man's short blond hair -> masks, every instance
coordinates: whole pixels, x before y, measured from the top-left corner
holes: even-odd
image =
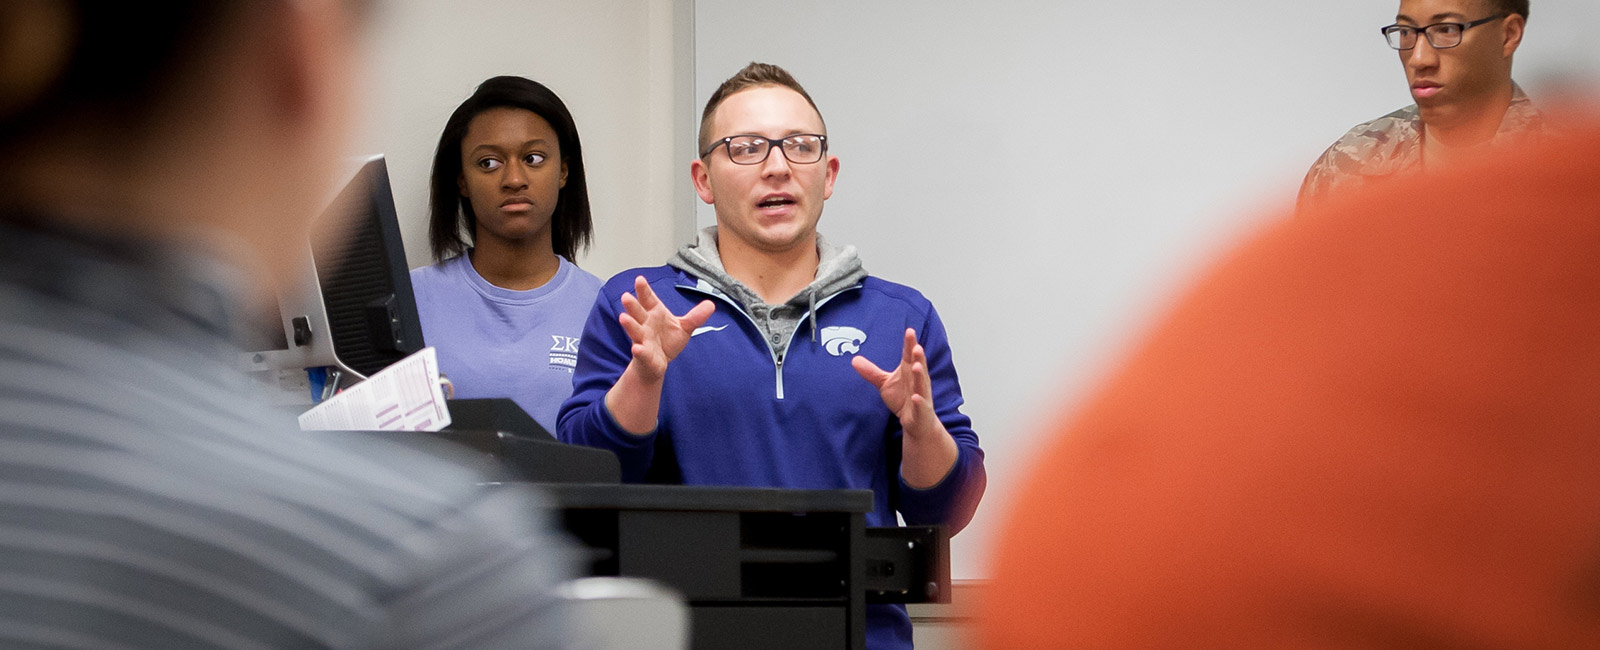
[[[802,96],[818,114],[820,121],[821,115],[815,103],[806,91],[792,75],[777,65],[756,62],[752,62],[723,82],[710,97],[703,111],[698,140],[698,151],[701,156],[705,155],[712,136],[710,131],[712,119],[716,110],[727,98],[736,93],[751,88],[763,86],[778,86],[793,90]]]

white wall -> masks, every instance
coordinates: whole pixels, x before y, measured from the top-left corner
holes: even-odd
[[[992,527],[1046,420],[1074,401],[1194,267],[1264,213],[1287,205],[1310,160],[1348,127],[1409,102],[1399,65],[1376,31],[1395,13],[1395,0],[1322,3],[1251,0],[1223,3],[1008,0],[817,0],[805,3],[764,0],[387,0],[372,27],[375,49],[361,149],[387,155],[411,265],[426,264],[427,170],[443,120],[480,80],[498,74],[522,74],[550,85],[571,107],[583,136],[597,229],[596,246],[580,263],[603,278],[627,267],[658,264],[712,216],[694,197],[687,178],[699,108],[717,84],[751,59],[779,63],[798,75],[824,111],[843,170],[821,226],[831,237],[858,245],[871,272],[918,287],[935,301],[950,331],[969,406],[989,454],[990,492],[973,526],[955,540],[954,575],[980,577]],[[1600,20],[1600,2],[1536,3],[1516,75],[1538,98],[1539,81],[1561,75],[1600,80],[1600,41],[1587,34]]]
[[[990,490],[973,526],[954,540],[953,574],[958,578],[982,577],[993,525],[1046,422],[1075,400],[1199,264],[1248,225],[1289,204],[1309,163],[1350,126],[1410,103],[1397,56],[1383,42],[1377,28],[1393,22],[1396,0],[1350,0],[1332,3],[1243,0],[1233,3],[901,0],[697,0],[695,11],[695,100],[702,105],[717,84],[752,59],[780,64],[795,74],[822,109],[842,171],[820,226],[825,234],[859,246],[869,272],[918,287],[936,303],[949,329],[971,416],[988,452]],[[1600,79],[1600,46],[1588,34],[1600,20],[1600,2],[1535,3],[1517,77],[1537,96],[1537,79],[1570,74]],[[697,221],[711,224],[712,212],[702,205]]]
[[[693,193],[687,182],[687,158],[693,150],[692,59],[692,0],[523,0],[390,0],[380,3],[370,33],[373,41],[367,115],[359,141],[361,151],[386,154],[410,266],[431,263],[427,240],[428,177],[436,141],[449,114],[485,79],[500,74],[522,75],[544,83],[560,96],[573,114],[582,139],[595,227],[595,245],[578,264],[604,278],[629,267],[663,262],[677,245],[692,238]]]

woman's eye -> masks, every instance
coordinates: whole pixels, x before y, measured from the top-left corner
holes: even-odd
[[[489,171],[495,170],[501,167],[502,163],[496,159],[490,158],[484,158],[477,161],[477,166],[481,169]]]
[[[537,165],[542,163],[546,160],[546,156],[541,153],[530,153],[525,156],[524,159],[525,164],[532,165]]]

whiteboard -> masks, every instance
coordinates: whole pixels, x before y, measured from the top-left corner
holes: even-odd
[[[1398,2],[1369,0],[1326,3],[1243,0],[1234,3],[842,0],[695,0],[694,71],[696,111],[720,82],[751,60],[776,63],[793,72],[819,105],[842,169],[819,228],[833,240],[857,245],[870,273],[919,288],[935,303],[948,328],[970,415],[988,454],[989,489],[977,518],[953,543],[952,574],[959,579],[984,577],[994,527],[1045,426],[1071,407],[1204,262],[1252,225],[1289,206],[1311,161],[1349,127],[1410,103],[1400,63],[1377,31],[1393,21]],[[1515,76],[1533,96],[1553,78],[1600,79],[1600,43],[1584,36],[1600,22],[1600,2],[1535,3]],[[695,220],[714,224],[714,212],[702,204]]]

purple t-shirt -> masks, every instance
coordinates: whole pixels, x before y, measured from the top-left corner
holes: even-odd
[[[561,257],[558,272],[543,286],[527,291],[510,290],[492,285],[478,274],[466,254],[410,271],[425,342],[437,349],[440,370],[453,382],[457,398],[510,397],[553,436],[558,409],[572,391],[572,376],[583,326],[601,287],[601,280]]]

